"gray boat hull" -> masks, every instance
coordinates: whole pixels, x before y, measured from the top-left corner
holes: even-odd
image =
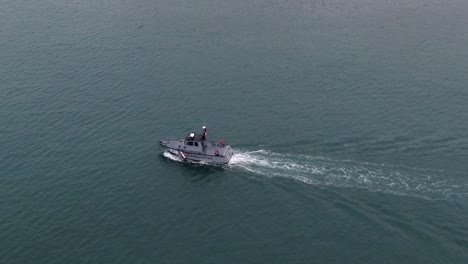
[[[162,148],[170,153],[183,159],[187,161],[200,163],[215,164],[228,164],[234,153],[233,149],[228,145],[221,146],[215,144],[211,144],[204,147],[202,151],[191,151],[184,147],[183,141],[177,140],[161,140],[159,143]]]

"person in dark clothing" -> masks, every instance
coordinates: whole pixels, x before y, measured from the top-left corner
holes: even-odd
[[[207,136],[207,129],[204,125],[202,128],[203,130],[202,139],[205,140]]]

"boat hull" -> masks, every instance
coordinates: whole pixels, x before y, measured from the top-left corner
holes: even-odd
[[[229,147],[224,153],[224,155],[209,155],[201,153],[196,153],[188,152],[164,146],[162,146],[164,150],[168,151],[170,153],[183,159],[184,160],[192,162],[212,164],[228,164],[233,155],[233,150]]]

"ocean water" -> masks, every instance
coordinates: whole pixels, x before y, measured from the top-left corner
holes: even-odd
[[[464,0],[445,1],[427,0],[347,0],[253,0],[171,0],[101,1],[79,0],[1,1],[0,14],[0,263],[468,263],[468,2]],[[188,131],[200,129],[207,124],[210,137],[225,139],[237,151],[228,166],[190,165],[160,149],[157,143],[160,138],[186,135]]]

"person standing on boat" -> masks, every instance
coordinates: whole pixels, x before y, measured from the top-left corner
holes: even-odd
[[[206,126],[203,126],[202,128],[203,130],[202,139],[205,140],[207,136],[207,130]]]

